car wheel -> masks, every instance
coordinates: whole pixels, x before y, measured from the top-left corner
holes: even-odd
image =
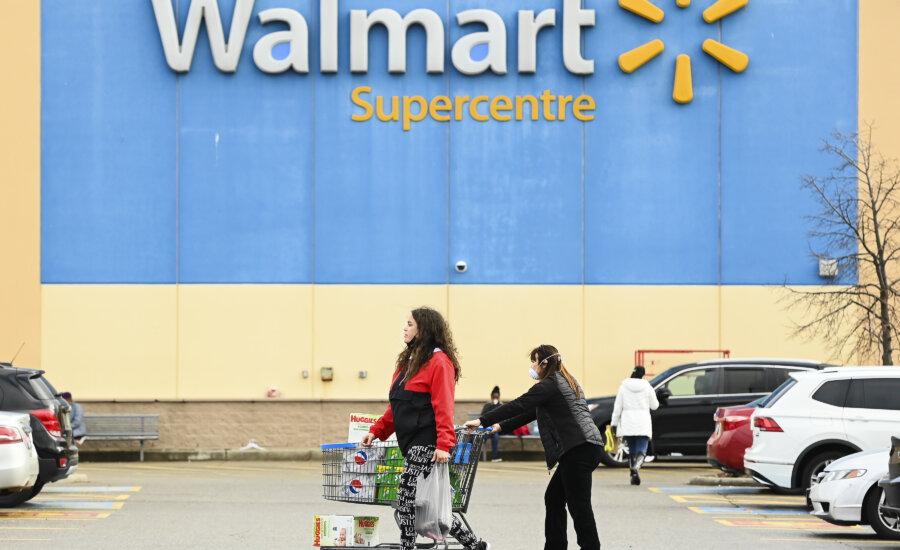
[[[30,494],[26,500],[30,500],[36,496],[40,493],[45,484],[45,483],[41,481],[37,481],[31,489]]]
[[[609,467],[628,467],[628,458],[629,456],[627,447],[623,441],[620,445],[616,453],[608,453],[605,449],[602,451],[600,459],[603,464]],[[606,441],[606,425],[603,425],[600,429],[600,433],[605,445]]]
[[[884,503],[885,499],[884,490],[876,484],[868,493],[865,498],[863,504],[863,514],[868,523],[876,532],[880,537],[892,540],[900,540],[900,518],[885,515],[880,512],[879,507]]]
[[[18,506],[30,499],[32,495],[32,487],[18,492],[0,495],[0,508],[10,508]]]
[[[816,477],[832,462],[849,454],[848,452],[831,450],[833,451],[825,451],[815,455],[806,461],[799,480],[800,489],[805,492],[817,483]]]

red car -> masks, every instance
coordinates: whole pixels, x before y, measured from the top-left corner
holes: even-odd
[[[752,444],[752,435],[750,418],[761,398],[746,405],[718,408],[714,414],[715,429],[707,442],[707,460],[709,464],[726,472],[744,474],[744,453]]]

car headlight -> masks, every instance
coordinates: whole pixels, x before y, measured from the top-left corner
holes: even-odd
[[[840,470],[824,472],[824,476],[820,477],[820,482],[858,478],[866,474],[866,469],[852,469],[850,470]]]

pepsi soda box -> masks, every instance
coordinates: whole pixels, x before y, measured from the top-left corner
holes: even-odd
[[[384,448],[376,447],[367,448],[359,446],[360,447],[344,449],[343,454],[343,472],[375,474],[377,465],[384,463]]]
[[[375,498],[375,473],[365,473],[343,472],[342,477],[342,482],[340,490],[343,497],[361,502],[373,502]]]

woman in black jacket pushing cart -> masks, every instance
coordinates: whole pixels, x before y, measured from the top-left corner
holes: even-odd
[[[562,550],[567,548],[566,506],[572,516],[579,547],[583,550],[599,550],[600,543],[591,503],[592,472],[598,466],[603,446],[603,440],[590,415],[581,387],[565,368],[558,349],[550,345],[542,345],[531,351],[531,377],[537,381],[530,390],[513,401],[484,414],[478,419],[467,422],[466,426],[471,429],[481,426],[492,427],[494,431],[505,432],[537,419],[541,438],[546,456],[548,470],[558,464],[545,492],[545,550]]]

